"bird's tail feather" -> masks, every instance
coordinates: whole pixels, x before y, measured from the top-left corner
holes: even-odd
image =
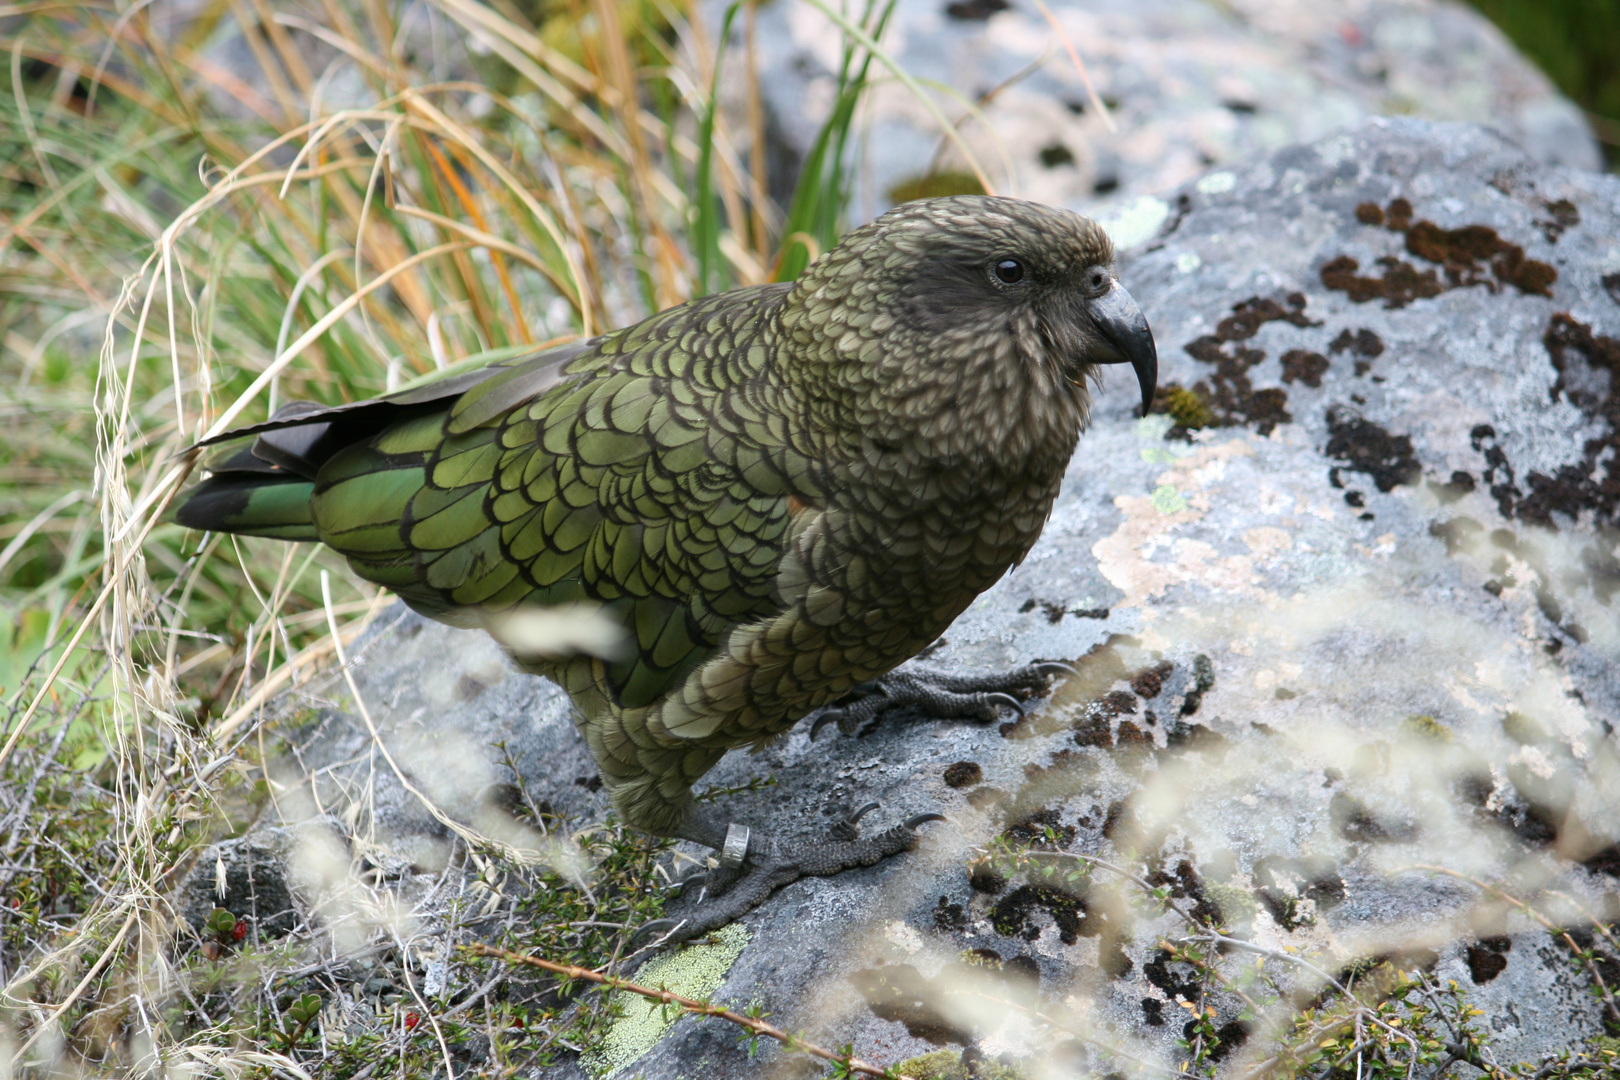
[[[172,513],[173,520],[187,528],[292,541],[316,541],[320,539],[309,507],[315,484],[312,480],[282,472],[225,471],[217,473],[190,490]]]

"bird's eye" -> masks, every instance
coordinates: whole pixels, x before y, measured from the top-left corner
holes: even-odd
[[[1101,269],[1095,269],[1091,272],[1090,279],[1090,285],[1093,289],[1100,290],[1103,288],[1107,280],[1106,274]]]
[[[1025,271],[1022,262],[1011,258],[998,261],[994,267],[994,273],[999,280],[1006,284],[1015,284],[1023,279]]]

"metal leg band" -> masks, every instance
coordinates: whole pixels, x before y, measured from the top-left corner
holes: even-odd
[[[730,822],[719,860],[722,867],[737,868],[741,866],[748,853],[751,833],[750,827]]]

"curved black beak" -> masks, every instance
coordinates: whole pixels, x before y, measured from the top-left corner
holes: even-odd
[[[1089,312],[1096,325],[1112,348],[1108,351],[1112,354],[1096,358],[1098,363],[1130,363],[1138,380],[1142,396],[1142,415],[1147,416],[1155,394],[1157,371],[1157,353],[1152,333],[1136,302],[1122,286],[1115,282],[1107,293],[1087,302]]]

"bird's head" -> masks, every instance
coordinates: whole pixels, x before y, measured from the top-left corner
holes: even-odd
[[[1154,393],[1158,361],[1153,336],[1137,304],[1115,277],[1113,245],[1105,231],[1090,219],[1064,209],[1009,198],[960,196],[904,203],[850,234],[809,268],[788,297],[783,324],[791,335],[817,338],[821,354],[847,380],[864,377],[894,389],[890,396],[939,397],[924,387],[1014,394],[1022,387],[1073,398],[1084,413],[1086,380],[1103,364],[1130,363],[1138,379],[1145,413]]]

